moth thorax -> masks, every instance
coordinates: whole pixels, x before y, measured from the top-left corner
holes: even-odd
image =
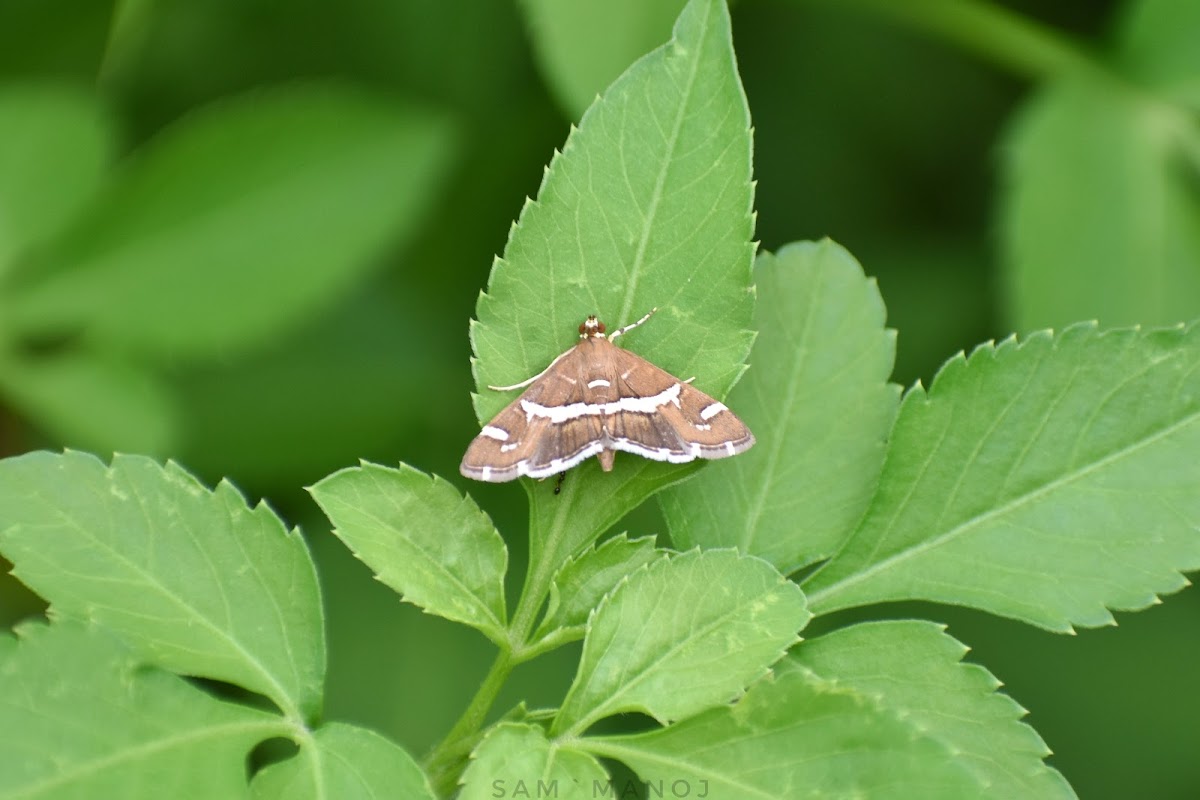
[[[597,319],[596,315],[589,315],[585,321],[579,327],[580,339],[595,338],[603,338],[606,330],[605,324]]]

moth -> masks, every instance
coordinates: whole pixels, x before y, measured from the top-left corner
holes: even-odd
[[[614,340],[651,318],[657,308],[641,319],[606,336],[606,325],[592,314],[579,327],[579,342],[553,360],[544,371],[516,385],[489,388],[500,392],[529,387],[493,419],[468,446],[459,470],[467,478],[490,482],[503,482],[526,476],[539,479],[561,473],[595,455],[604,471],[611,471],[617,450],[673,464],[732,456],[749,449],[756,441],[747,426],[719,401],[638,356],[614,345]]]

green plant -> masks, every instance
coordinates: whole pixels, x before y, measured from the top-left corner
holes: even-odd
[[[388,585],[428,612],[474,627],[497,644],[497,660],[460,720],[420,767],[400,748],[366,728],[323,720],[324,634],[315,571],[301,540],[264,504],[251,508],[227,482],[210,492],[179,467],[135,456],[34,453],[0,462],[0,549],[21,579],[51,603],[52,621],[0,640],[0,797],[261,797],[448,796],[462,779],[461,797],[535,796],[541,785],[584,798],[608,780],[599,757],[624,762],[652,787],[720,798],[783,798],[803,795],[1058,797],[1073,794],[1060,775],[1041,761],[1048,751],[988,671],[960,661],[966,649],[931,621],[873,620],[796,641],[812,616],[890,600],[923,599],[968,606],[1058,631],[1110,622],[1109,608],[1137,610],[1185,584],[1180,571],[1200,568],[1197,486],[1200,354],[1196,328],[1100,331],[1091,324],[986,345],[949,361],[927,390],[889,385],[895,344],[877,288],[845,250],[830,242],[793,244],[753,261],[749,129],[722,1],[692,0],[668,45],[635,65],[589,111],[547,173],[539,198],[522,212],[472,326],[477,383],[511,383],[539,370],[568,343],[580,317],[597,310],[619,325],[657,304],[663,311],[622,344],[730,402],[760,436],[757,448],[725,463],[671,467],[622,456],[610,475],[589,462],[568,475],[561,489],[529,481],[531,558],[520,598],[510,606],[503,592],[508,550],[488,518],[452,485],[411,468],[365,464],[333,474],[310,489],[342,540]],[[558,709],[492,709],[499,689],[515,665],[579,638],[585,642],[575,682]],[[677,553],[644,538],[599,537],[631,509],[657,492]],[[255,744],[282,736],[300,748],[246,779],[242,761]],[[594,723],[627,712],[654,718],[637,732],[597,732]],[[475,410],[486,421],[505,397],[481,391]],[[230,684],[218,696],[179,674]]]
[[[0,244],[0,398],[57,439],[100,450],[123,448],[155,453],[175,452],[187,437],[182,419],[186,390],[172,383],[180,372],[256,353],[345,297],[369,273],[384,245],[413,236],[453,145],[449,122],[428,111],[333,81],[309,81],[254,91],[213,103],[178,120],[127,157],[117,158],[120,137],[111,113],[99,99],[69,85],[48,82],[0,84],[0,128],[7,136],[0,177],[5,219]]]

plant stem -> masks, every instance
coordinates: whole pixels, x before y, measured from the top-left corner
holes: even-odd
[[[1104,70],[1094,57],[1068,37],[1023,16],[979,0],[825,0],[830,5],[859,7],[950,40],[1000,65],[1032,78],[1050,78],[1070,72],[1100,72]]]
[[[515,665],[510,648],[502,647],[471,702],[443,740],[426,758],[424,768],[438,797],[447,796],[455,787],[471,751],[477,742],[484,721],[499,692]]]
[[[569,554],[559,553],[580,481],[572,481],[563,491],[556,506],[556,512],[543,536],[530,529],[530,559],[522,594],[510,626],[513,641],[518,649],[518,657],[523,661],[528,657],[523,650],[537,620],[537,615],[546,598],[554,573]]]
[[[566,529],[568,513],[576,489],[574,485],[564,492],[556,514],[543,537],[531,530],[530,559],[522,592],[509,626],[509,641],[501,649],[471,702],[441,743],[426,757],[424,767],[437,796],[448,796],[455,788],[470,753],[478,742],[480,730],[503,685],[516,665],[532,657],[533,651],[526,649],[537,615],[548,593],[551,580],[562,558],[559,552]],[[535,537],[543,544],[539,547],[531,546]]]

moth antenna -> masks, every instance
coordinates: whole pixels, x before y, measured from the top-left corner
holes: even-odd
[[[545,374],[545,369],[544,371],[522,382],[508,386],[501,386],[487,385],[487,389],[499,392],[505,392],[526,387],[534,382],[543,375]]]
[[[556,363],[572,351],[568,349],[555,358],[546,368],[539,373],[519,383],[509,386],[498,386],[488,385],[487,388],[494,391],[509,391],[529,386],[543,376],[552,369]]]
[[[608,336],[610,342],[625,333],[633,329],[647,321],[652,316],[657,312],[658,308],[654,307],[652,310],[640,319],[615,331]]]

